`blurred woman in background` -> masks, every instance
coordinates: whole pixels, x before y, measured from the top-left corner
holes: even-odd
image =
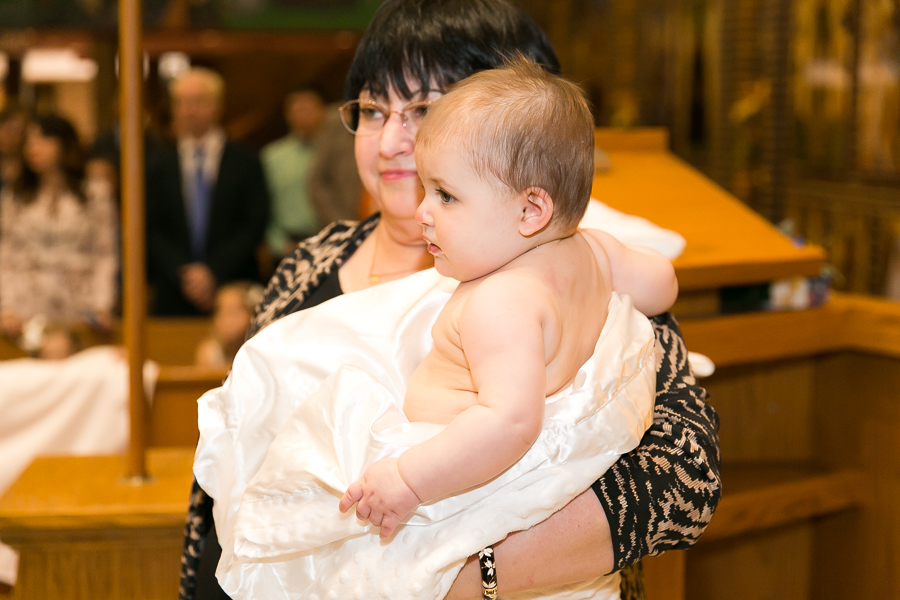
[[[114,207],[110,195],[85,188],[82,150],[74,127],[62,117],[49,115],[38,118],[28,127],[24,150],[24,165],[16,179],[0,191],[0,330],[9,337],[18,338],[25,324],[35,318],[74,327],[110,328],[116,295],[117,225]]]
[[[10,184],[18,178],[21,172],[23,163],[23,151],[24,139],[28,116],[25,110],[18,105],[8,104],[0,113],[0,191],[5,185]]]

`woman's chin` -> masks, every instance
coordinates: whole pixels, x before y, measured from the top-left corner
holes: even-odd
[[[414,216],[399,215],[384,208],[379,208],[381,215],[381,223],[393,240],[408,246],[421,246],[422,252],[426,253],[426,245],[422,238],[422,227],[416,220]]]
[[[376,204],[383,214],[389,214],[393,219],[415,222],[415,214],[421,200],[417,178],[413,186],[409,181],[397,182],[390,184],[383,183],[379,188],[379,197]]]

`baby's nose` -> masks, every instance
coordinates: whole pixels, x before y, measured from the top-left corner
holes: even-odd
[[[417,222],[421,225],[426,226],[431,225],[431,219],[430,212],[426,209],[425,204],[425,199],[419,205],[416,211],[415,217]]]

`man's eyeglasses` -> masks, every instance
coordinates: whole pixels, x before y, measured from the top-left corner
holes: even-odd
[[[354,100],[346,103],[339,108],[342,121],[346,129],[355,135],[372,135],[380,132],[391,114],[399,114],[403,127],[415,132],[427,114],[432,103],[431,101],[424,101],[411,103],[399,110],[393,111],[388,108],[369,100]]]

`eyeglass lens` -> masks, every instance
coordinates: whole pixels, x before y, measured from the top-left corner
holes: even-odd
[[[391,114],[399,113],[404,126],[417,128],[428,113],[430,102],[419,102],[408,105],[399,111],[392,111],[378,104],[356,100],[347,103],[341,107],[340,111],[343,123],[350,131],[358,135],[374,134],[380,131]]]

